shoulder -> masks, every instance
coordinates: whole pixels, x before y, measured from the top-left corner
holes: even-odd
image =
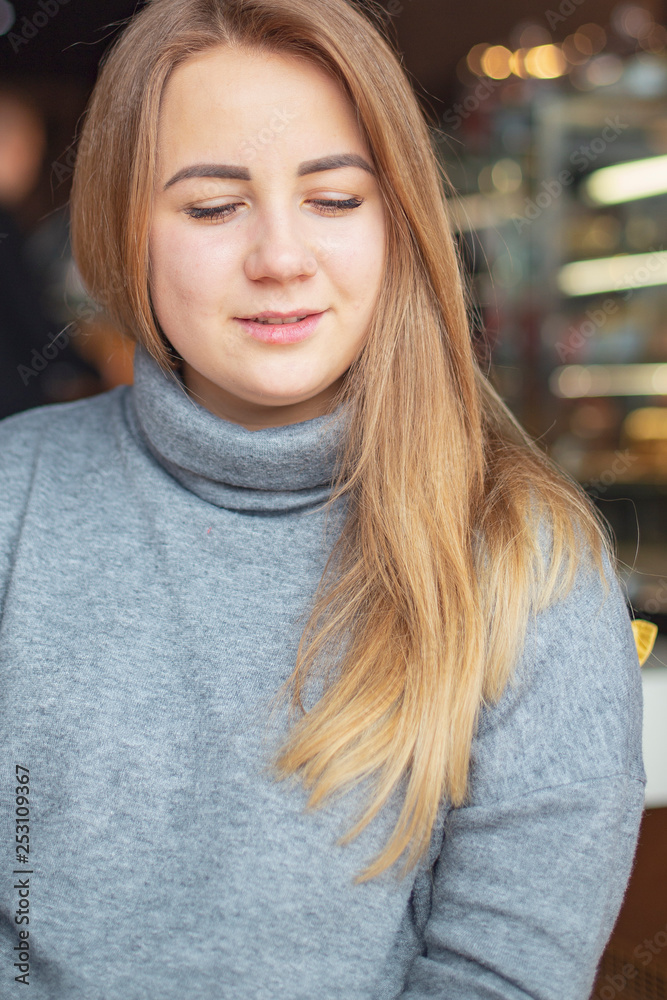
[[[113,440],[115,422],[123,399],[129,387],[120,386],[101,394],[72,402],[46,405],[18,413],[0,420],[0,492],[5,512],[25,497],[35,479],[53,479],[55,484],[65,478],[71,478],[92,462],[100,463]]]
[[[578,563],[571,590],[529,619],[524,645],[513,678],[497,705],[484,706],[473,748],[471,782],[476,797],[519,795],[538,789],[622,774],[646,782],[642,756],[642,681],[631,619],[623,588],[607,556],[603,554],[603,574],[585,549],[578,553]]]
[[[71,445],[73,441],[82,446],[109,433],[110,419],[129,387],[120,386],[100,394],[71,402],[44,405],[18,413],[0,420],[0,468],[15,460],[25,463],[31,456],[47,449],[53,451],[65,450],[71,454]]]

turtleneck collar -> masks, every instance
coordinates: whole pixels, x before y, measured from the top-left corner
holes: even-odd
[[[274,514],[308,508],[325,502],[330,494],[336,459],[346,426],[347,408],[342,404],[332,413],[297,423],[253,431],[215,415],[192,399],[181,380],[165,373],[142,345],[137,343],[134,361],[134,383],[129,392],[130,410],[138,432],[156,459],[186,488],[208,502],[227,509]]]

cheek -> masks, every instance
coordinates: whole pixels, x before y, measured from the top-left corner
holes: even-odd
[[[211,237],[213,233],[180,226],[172,226],[157,223],[152,226],[149,247],[151,271],[151,287],[156,308],[167,307],[171,309],[185,308],[189,310],[206,311],[220,301],[223,290],[227,287],[231,264],[229,252],[222,253]]]
[[[335,269],[336,281],[354,308],[355,312],[368,313],[376,302],[385,268],[385,232],[384,225],[381,220],[372,226],[363,226],[353,239],[347,242],[343,252],[331,254],[331,274]]]
[[[330,237],[325,244],[322,259],[322,265],[332,281],[356,310],[368,310],[375,303],[384,271],[386,247],[385,229],[383,220],[376,220],[372,225],[366,224],[355,227],[342,238]]]

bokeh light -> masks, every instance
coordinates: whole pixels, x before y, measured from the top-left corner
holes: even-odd
[[[560,48],[553,44],[547,44],[530,49],[526,55],[525,60],[526,70],[530,75],[540,79],[551,79],[563,75],[567,70],[567,62]]]
[[[0,0],[0,35],[4,35],[8,33],[15,23],[16,15],[13,5],[5,0]]]
[[[647,34],[650,30],[653,20],[652,16],[649,11],[642,7],[634,5],[623,5],[615,13],[614,21],[615,25],[620,32],[631,38],[638,39]]]
[[[529,50],[525,48],[519,48],[511,54],[510,63],[510,67],[511,73],[517,77],[525,79],[529,76],[525,66],[525,55]]]
[[[494,188],[501,193],[512,193],[516,191],[521,187],[523,176],[520,164],[515,160],[508,158],[503,158],[495,163],[491,171],[491,180]]]
[[[639,43],[642,49],[651,53],[659,53],[664,51],[667,46],[667,29],[662,25],[652,24],[649,33],[639,39]]]
[[[592,48],[592,54],[597,54],[603,50],[607,41],[607,36],[605,30],[599,25],[595,23],[588,23],[578,27],[575,37],[583,36],[588,39]]]
[[[618,81],[621,77],[623,73],[624,67],[623,61],[617,56],[612,54],[606,54],[597,57],[590,62],[586,68],[586,76],[591,85],[596,86],[608,86]]]
[[[585,63],[592,54],[592,45],[588,36],[572,34],[566,37],[562,44],[562,50],[568,62],[573,65],[579,65]]]
[[[638,441],[667,439],[667,407],[642,407],[630,412],[625,419],[621,428],[627,438]]]
[[[488,43],[480,43],[473,46],[470,50],[466,58],[467,65],[471,72],[477,76],[481,76],[485,74],[481,64],[481,59],[486,50],[490,47]]]
[[[522,31],[519,41],[519,46],[527,49],[550,43],[552,39],[548,30],[542,25],[533,24],[528,26]]]
[[[487,48],[482,55],[480,60],[482,69],[486,76],[493,79],[505,79],[511,74],[510,61],[512,54],[509,49],[502,45],[495,45]]]

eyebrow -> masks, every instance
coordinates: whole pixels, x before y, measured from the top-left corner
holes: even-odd
[[[168,180],[164,186],[164,190],[184,179],[199,178],[214,178],[240,180],[251,180],[251,175],[248,168],[236,165],[218,164],[196,164],[181,169]],[[351,166],[362,169],[374,176],[376,171],[361,155],[350,153],[332,155],[317,159],[306,161],[300,164],[297,170],[297,176],[301,177],[309,174]]]

